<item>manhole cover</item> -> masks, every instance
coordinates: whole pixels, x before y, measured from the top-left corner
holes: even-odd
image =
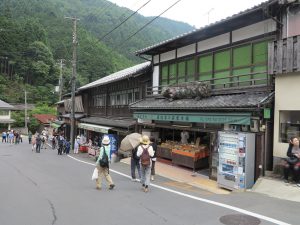
[[[248,215],[238,214],[233,214],[231,215],[227,215],[220,217],[220,222],[226,225],[257,225],[261,223],[261,221],[257,218]]]

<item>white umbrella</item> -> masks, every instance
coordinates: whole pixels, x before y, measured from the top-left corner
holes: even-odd
[[[129,151],[137,147],[140,143],[140,139],[142,136],[141,134],[137,133],[133,133],[128,135],[121,141],[120,150],[125,151]]]

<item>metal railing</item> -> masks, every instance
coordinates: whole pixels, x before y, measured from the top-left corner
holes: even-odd
[[[268,75],[266,71],[260,71],[256,72],[250,73],[245,74],[233,75],[227,77],[219,78],[213,78],[208,80],[202,81],[200,82],[205,82],[209,84],[212,94],[221,91],[226,91],[230,92],[230,90],[242,89],[260,87],[273,87],[274,83],[272,75]],[[167,85],[155,86],[147,87],[146,90],[146,95],[147,97],[157,95],[161,95],[164,88],[171,87],[182,87],[182,84],[175,84],[173,85]],[[259,78],[255,78],[255,75],[261,75],[264,77]],[[194,82],[187,82],[183,84],[187,84],[192,83]]]

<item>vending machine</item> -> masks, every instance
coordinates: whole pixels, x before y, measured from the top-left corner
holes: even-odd
[[[217,180],[219,186],[227,189],[234,190],[244,190],[252,187],[254,183],[255,159],[255,133],[248,133],[228,131],[219,131],[218,134],[218,140],[219,162]]]

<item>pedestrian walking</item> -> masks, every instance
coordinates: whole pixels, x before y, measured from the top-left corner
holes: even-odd
[[[23,136],[20,132],[19,139],[22,144],[22,142]]]
[[[98,158],[96,162],[96,166],[98,170],[98,179],[96,179],[96,188],[99,190],[101,190],[102,186],[102,180],[104,176],[109,186],[109,189],[112,190],[115,186],[109,173],[109,164],[111,160],[111,151],[110,140],[108,136],[104,136],[102,140],[102,146],[100,149],[100,153]]]
[[[70,142],[67,140],[65,140],[65,145],[64,143],[65,147],[65,153],[68,155],[70,151]]]
[[[32,150],[33,152],[36,148],[36,136],[33,136],[32,139],[31,143],[32,145]]]
[[[38,134],[36,138],[36,153],[40,153],[41,146],[42,140],[40,134]]]
[[[58,138],[58,155],[62,155],[64,142],[64,138],[61,133]]]
[[[53,136],[51,141],[52,145],[52,146],[53,151],[56,147],[56,138],[57,137]]]
[[[6,141],[7,133],[4,131],[3,130],[2,137],[2,144],[3,142],[6,143]]]
[[[12,144],[13,144],[14,140],[14,135],[13,131],[10,131],[9,136],[9,143]]]
[[[151,158],[152,163],[151,168],[151,181],[154,181],[155,171],[155,166],[157,158],[156,159],[157,145],[156,140],[152,135],[150,138],[150,145],[152,146],[154,153],[154,154]]]
[[[138,145],[136,148],[132,149],[131,156],[131,173],[132,181],[136,182],[137,181],[139,180],[137,178],[136,180],[136,175],[135,170],[137,169],[138,174],[139,178],[140,179],[141,179],[141,175],[140,164],[140,159],[137,155],[137,153]]]
[[[141,174],[141,178],[142,188],[145,193],[147,193],[149,189],[150,182],[151,166],[152,164],[151,159],[154,155],[153,149],[151,145],[148,144],[150,144],[150,140],[148,136],[147,135],[143,135],[140,141],[141,144],[138,148],[137,152],[137,156],[140,157]]]
[[[74,154],[78,154],[79,146],[80,137],[78,135],[74,142]]]
[[[46,137],[43,135],[42,134],[41,140],[42,146],[41,144],[41,149],[47,149],[46,141]]]
[[[28,140],[30,145],[32,140],[32,135],[31,131],[29,131],[28,136]]]

